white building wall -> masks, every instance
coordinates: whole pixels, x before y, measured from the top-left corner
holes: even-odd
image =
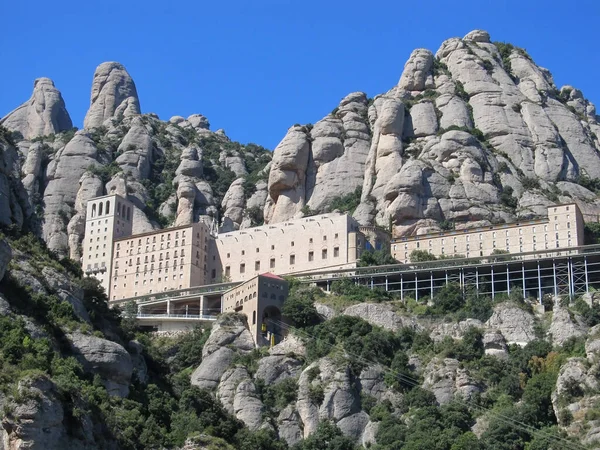
[[[524,221],[506,224],[460,230],[455,230],[418,236],[405,237],[392,240],[391,247],[391,253],[394,258],[403,263],[410,262],[410,255],[413,250],[420,250],[428,252],[438,257],[443,256],[449,257],[458,256],[471,257],[490,256],[495,250],[511,253],[517,253],[558,249],[579,246],[584,244],[583,235],[583,218],[579,209],[576,204],[549,206],[547,219]]]
[[[214,270],[215,280],[246,281],[261,273],[268,272],[280,275],[315,270],[354,267],[364,245],[364,236],[359,231],[359,225],[350,217],[344,214],[327,214],[221,234],[215,240]]]

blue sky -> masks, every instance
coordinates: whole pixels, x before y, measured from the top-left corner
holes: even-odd
[[[600,107],[598,28],[600,21],[600,2],[591,0],[555,1],[486,1],[436,2],[304,0],[205,1],[105,0],[101,2],[32,0],[28,2],[6,1],[0,7],[0,15],[4,17],[0,49],[2,68],[0,75],[0,117],[30,97],[35,77],[51,77],[64,97],[74,124],[80,128],[87,109],[94,68],[103,61],[115,60],[124,64],[136,83],[143,112],[155,112],[165,121],[174,115],[205,114],[214,130],[222,127],[233,140],[257,143],[273,149],[293,123],[314,123],[336,107],[340,99],[352,91],[365,91],[370,97],[386,91],[397,83],[407,58],[415,47],[437,50],[443,40],[480,28],[489,31],[493,41],[506,41],[525,48],[537,63],[551,70],[557,85],[571,84],[583,91],[585,96]]]

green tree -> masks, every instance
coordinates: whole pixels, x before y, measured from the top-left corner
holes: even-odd
[[[284,303],[282,309],[282,314],[291,321],[294,326],[302,328],[315,325],[320,322],[320,317],[314,305],[315,301],[324,295],[320,289],[316,288],[311,288],[299,287],[290,289],[290,293]]]
[[[418,262],[433,261],[437,259],[434,255],[424,250],[413,250],[410,254],[409,256],[410,262]]]
[[[310,436],[293,447],[293,450],[354,450],[355,448],[352,440],[344,436],[336,425],[328,421],[322,421],[319,424],[315,432],[310,435]]]
[[[376,251],[367,250],[362,253],[358,265],[361,267],[370,266],[389,265],[399,263],[391,255],[388,250],[374,250]]]

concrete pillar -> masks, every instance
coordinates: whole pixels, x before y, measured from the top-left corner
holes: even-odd
[[[200,316],[205,315],[207,314],[205,310],[206,306],[205,305],[205,296],[201,295],[203,296],[200,296],[200,309],[199,314]],[[223,312],[222,307],[223,309],[223,302],[221,299],[221,312]]]
[[[415,274],[415,300],[418,301],[418,279],[416,271]]]
[[[584,256],[584,265],[585,281],[585,285],[586,293],[589,293],[589,282],[588,277],[587,260],[587,256]]]
[[[170,315],[171,311],[170,313],[171,309],[170,307],[171,305],[171,301],[169,300],[167,300],[167,315]]]
[[[539,261],[538,259],[537,265],[537,269],[538,285],[538,300],[541,305],[542,303],[542,292],[541,277],[541,273]]]
[[[401,273],[400,284],[400,290],[401,300],[403,303],[404,299],[403,284],[403,276]]]
[[[430,272],[430,299],[433,300],[433,294],[434,290],[433,283],[433,274],[434,273]]]
[[[522,261],[522,289],[523,297],[525,300],[526,296],[526,290],[525,273],[524,264]]]
[[[495,297],[495,292],[494,279],[494,275],[493,266],[490,266],[491,270],[491,291],[492,299],[496,298]]]
[[[553,276],[554,292],[554,296],[557,296],[558,294],[557,286],[556,273],[556,268],[555,261],[553,258]]]
[[[508,263],[507,266],[507,294],[510,294],[510,271]]]

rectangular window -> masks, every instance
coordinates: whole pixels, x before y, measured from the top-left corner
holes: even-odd
[[[323,249],[322,252],[322,259],[327,259],[327,249]]]
[[[270,267],[271,269],[275,268],[275,258],[271,258],[270,261]]]
[[[339,257],[339,247],[334,247],[334,255],[332,256],[336,257]]]
[[[255,264],[255,271],[259,271],[260,269],[260,261],[256,261]]]
[[[314,261],[314,253],[313,251],[309,251],[308,254],[308,260],[309,262]]]
[[[240,273],[245,273],[245,264],[243,263],[241,264],[240,265]]]
[[[294,265],[295,263],[295,255],[290,255],[290,265]]]

